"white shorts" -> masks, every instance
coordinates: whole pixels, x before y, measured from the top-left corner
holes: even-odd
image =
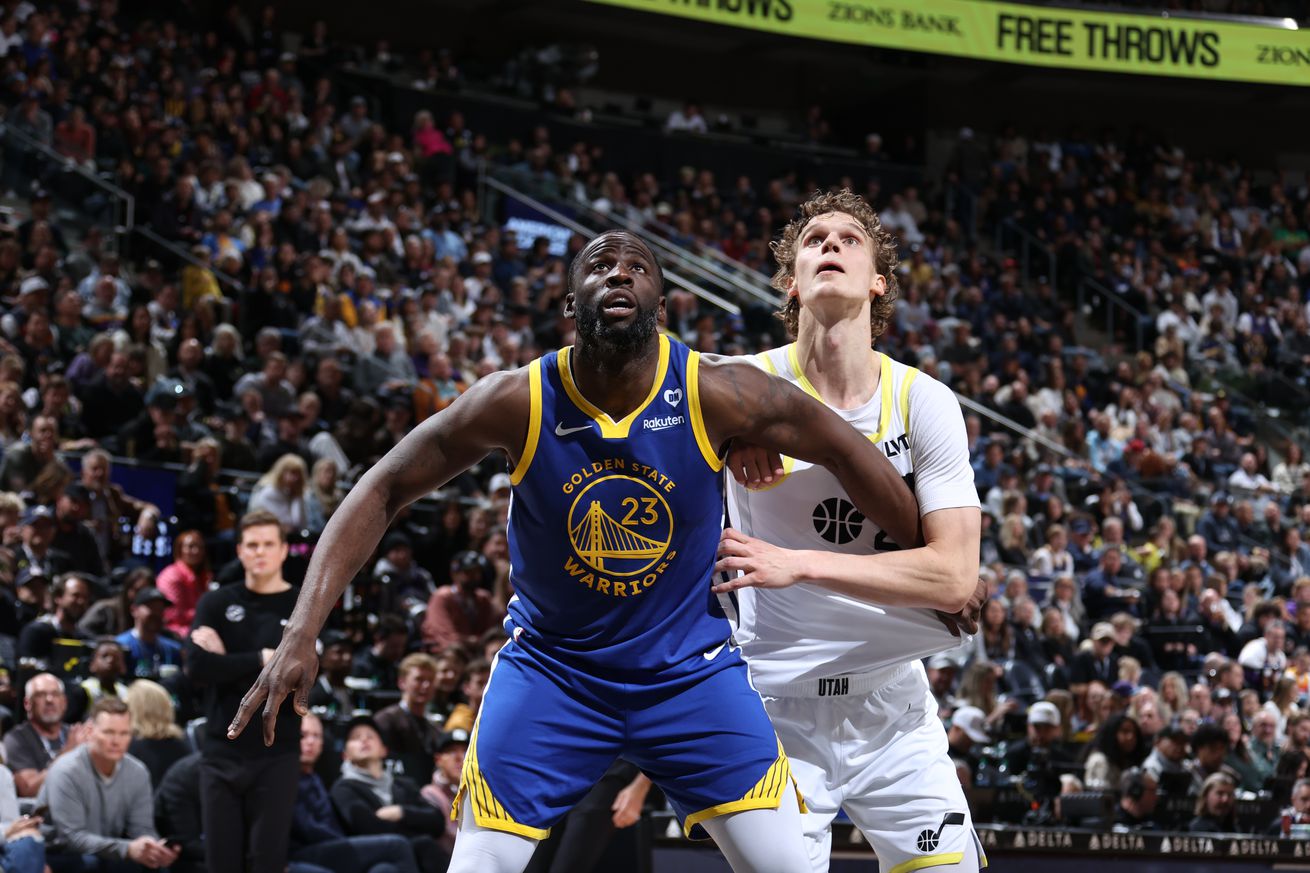
[[[913,660],[876,676],[813,680],[814,696],[762,697],[786,752],[808,810],[803,816],[807,848],[815,872],[827,871],[831,849],[831,823],[841,808],[870,841],[883,873],[904,873],[932,868],[975,871],[987,865],[955,767],[948,755],[947,739],[921,663]]]

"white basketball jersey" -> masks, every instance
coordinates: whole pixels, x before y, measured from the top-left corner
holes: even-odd
[[[784,686],[813,679],[864,674],[959,647],[963,640],[951,634],[930,609],[883,607],[806,583],[779,589],[746,588],[736,592],[736,638],[748,660],[754,684],[763,694],[782,693]],[[835,411],[875,443],[916,493],[921,515],[940,509],[979,506],[960,407],[951,390],[933,378],[879,353],[880,381],[873,397],[859,408]],[[784,479],[762,490],[748,491],[729,479],[727,499],[730,526],[781,547],[864,554],[895,550],[899,546],[857,510],[834,476],[825,468],[784,457]],[[757,355],[754,362],[820,399],[799,365],[794,344]]]

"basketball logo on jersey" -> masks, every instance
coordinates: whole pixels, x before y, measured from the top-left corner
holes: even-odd
[[[925,829],[918,834],[916,841],[916,847],[920,853],[930,853],[935,851],[939,844],[942,833],[947,826],[963,826],[966,821],[965,814],[958,812],[952,812],[945,815],[937,830]]]
[[[814,507],[811,518],[816,533],[826,541],[840,545],[846,544],[856,539],[861,533],[865,517],[853,504],[843,498],[833,497],[824,500]]]
[[[564,492],[575,494],[566,521],[568,537],[576,560],[569,555],[563,568],[573,578],[596,592],[623,597],[641,594],[665,571],[676,553],[670,550],[674,528],[672,512],[663,494],[676,486],[670,479],[649,466],[616,458],[594,463],[592,468],[585,468],[565,485]]]

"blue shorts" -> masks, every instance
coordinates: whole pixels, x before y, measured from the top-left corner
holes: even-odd
[[[619,756],[642,770],[666,795],[690,836],[705,836],[699,823],[716,816],[750,809],[777,808],[785,790],[795,790],[789,765],[757,692],[749,685],[747,668],[738,651],[727,646],[699,656],[675,677],[641,682],[622,682],[585,673],[540,650],[522,635],[499,650],[468,749],[452,816],[459,816],[463,794],[467,792],[476,825],[540,839],[585,795]]]

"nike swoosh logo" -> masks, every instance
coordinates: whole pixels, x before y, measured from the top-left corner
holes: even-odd
[[[721,644],[715,648],[707,652],[703,653],[703,657],[708,661],[713,661],[724,648],[727,642]]]
[[[592,425],[589,423],[581,426],[569,428],[564,428],[562,422],[558,422],[555,431],[555,435],[560,437],[577,432],[591,429]]]

